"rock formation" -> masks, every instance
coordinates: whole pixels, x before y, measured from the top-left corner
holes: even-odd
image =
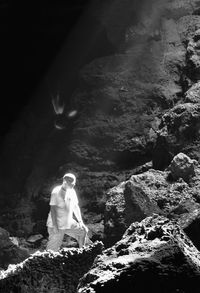
[[[200,211],[199,198],[198,196],[200,189],[199,181],[200,167],[195,160],[193,160],[181,153],[174,157],[171,164],[166,171],[162,171],[151,169],[143,173],[131,176],[130,179],[109,190],[107,194],[107,198],[105,210],[105,218],[104,222],[105,228],[105,242],[108,246],[113,245],[116,241],[120,239],[122,235],[132,222],[136,221],[140,221],[146,217],[156,213],[173,218],[178,219],[180,226],[189,231],[189,226],[199,221],[198,219]],[[196,238],[195,242],[200,248],[200,243],[195,236],[195,233],[191,233],[193,234],[192,238]]]
[[[41,252],[34,254],[22,263],[1,272],[0,291],[10,293],[19,290],[23,292],[75,292],[79,282],[78,293],[106,293],[112,291],[122,291],[128,285],[128,292],[137,292],[196,293],[200,283],[200,230],[200,113],[199,90],[200,64],[199,53],[200,31],[200,2],[196,0],[134,0],[95,0],[81,23],[80,34],[75,33],[63,48],[46,78],[48,85],[44,82],[9,133],[1,147],[0,160],[0,199],[1,203],[0,226],[7,229],[13,235],[18,237],[36,235],[47,236],[45,224],[49,207],[49,200],[52,187],[59,182],[65,172],[70,171],[77,175],[77,189],[83,213],[83,219],[90,229],[90,236],[94,240],[103,240],[107,248],[92,264],[96,255],[102,253],[102,244],[98,242],[83,249],[62,249],[59,253]],[[1,239],[0,266],[4,269],[11,263],[17,263],[29,256],[10,241],[7,232],[1,229]]]
[[[153,215],[152,217],[148,217],[139,223],[133,223],[126,231],[121,240],[116,243],[113,247],[103,251],[103,254],[97,257],[92,267],[86,275],[82,278],[78,289],[78,293],[97,293],[120,292],[141,292],[170,293],[174,292],[195,293],[199,292],[200,272],[200,253],[176,223],[170,221],[163,216]]]
[[[75,293],[79,280],[89,269],[91,267],[96,256],[102,252],[103,246],[102,242],[97,242],[83,249],[68,249],[64,248],[58,252],[47,251],[43,252],[36,252],[23,262],[15,266],[11,266],[5,271],[0,272],[0,291],[5,293],[24,292],[36,292],[40,293],[47,292],[53,293],[54,292],[62,292]]]
[[[80,35],[74,35],[60,53],[46,79],[50,85],[51,95],[45,82],[38,90],[33,98],[7,136],[1,149],[0,160],[1,167],[0,176],[0,199],[2,204],[0,218],[0,226],[6,228],[13,236],[29,236],[33,234],[41,234],[45,236],[46,230],[45,223],[49,208],[48,204],[52,187],[59,182],[66,171],[73,171],[77,176],[77,191],[79,196],[85,222],[91,226],[91,234],[94,239],[102,239],[104,225],[103,220],[104,211],[106,207],[105,235],[119,238],[132,221],[141,220],[155,212],[171,215],[186,210],[190,210],[191,220],[196,212],[192,208],[192,202],[196,208],[199,202],[198,190],[199,182],[198,176],[193,176],[193,183],[182,181],[169,183],[164,169],[169,166],[174,156],[181,152],[198,161],[200,160],[199,145],[200,109],[198,99],[199,58],[198,52],[200,21],[198,0],[156,0],[146,1],[120,0],[102,1],[96,0],[84,20],[88,19],[87,24],[81,23]],[[52,97],[60,93],[60,100],[65,106],[62,113],[58,112],[62,117],[57,117],[52,105]],[[106,197],[107,189],[117,186],[121,182],[127,182],[119,187],[119,194],[113,199]],[[144,165],[152,161],[154,170],[137,176]],[[59,129],[54,127],[57,118],[62,125]],[[183,198],[187,203],[187,209],[182,203]],[[74,55],[70,54],[68,47],[72,48]],[[152,187],[146,183],[153,180]],[[70,43],[74,36],[75,42]],[[118,200],[119,206],[114,205]],[[136,212],[132,216],[132,209]]]

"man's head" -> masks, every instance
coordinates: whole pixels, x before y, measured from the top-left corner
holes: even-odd
[[[70,187],[72,185],[73,187],[76,183],[76,176],[74,174],[70,173],[66,173],[63,177],[63,182],[66,182]]]

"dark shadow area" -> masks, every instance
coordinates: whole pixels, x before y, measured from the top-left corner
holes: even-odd
[[[37,87],[41,82],[44,76],[67,37],[89,4],[90,0],[70,0],[66,1],[60,0],[54,0],[49,2],[48,0],[32,0],[24,2],[14,1],[6,1],[0,1],[0,22],[1,54],[0,58],[1,66],[0,70],[2,79],[0,97],[1,95],[1,107],[4,111],[0,118],[0,143],[6,133],[10,131],[11,124],[19,117],[22,110],[29,102],[33,94]]]
[[[191,240],[197,249],[200,251],[200,218],[198,218],[194,220],[188,227],[184,229],[184,231]]]
[[[127,293],[137,292],[144,293],[150,292],[159,293],[161,292],[166,293],[173,293],[177,292],[186,293],[195,293],[199,292],[198,283],[200,279],[199,275],[192,272],[192,264],[185,261],[185,255],[179,248],[167,243],[160,246],[157,252],[146,258],[139,257],[134,261],[128,265],[117,263],[116,267],[122,269],[122,273],[104,281],[94,282],[91,281],[90,290],[99,293],[123,292],[125,288]],[[126,247],[122,247],[121,246],[119,256],[126,255]],[[90,285],[89,274],[87,281],[87,274],[82,282]],[[182,269],[185,265],[185,270]],[[114,261],[113,266],[114,268]]]
[[[132,152],[128,150],[127,151],[117,152],[113,152],[113,154],[111,154],[111,156],[113,160],[116,164],[120,170],[132,168],[137,168],[135,167],[140,166],[148,162],[152,159],[151,154],[147,153],[142,154],[141,152]]]

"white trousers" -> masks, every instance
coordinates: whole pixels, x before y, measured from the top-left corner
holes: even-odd
[[[49,238],[48,240],[46,249],[49,250],[58,251],[60,248],[61,247],[64,236],[66,234],[76,239],[79,245],[79,247],[81,247],[86,244],[85,243],[87,235],[87,233],[82,227],[81,229],[79,225],[75,220],[71,228],[69,229],[59,229],[57,233],[55,233],[54,228],[48,227]]]

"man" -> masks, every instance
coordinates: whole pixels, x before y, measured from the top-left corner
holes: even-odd
[[[77,196],[74,187],[76,183],[76,178],[74,174],[68,173],[63,176],[63,181],[62,185],[56,186],[53,190],[51,194],[50,205],[50,211],[48,216],[47,223],[49,238],[47,245],[47,249],[58,251],[62,243],[64,235],[65,234],[69,235],[77,240],[80,248],[84,246],[87,237],[88,229],[83,222]],[[72,217],[75,216],[76,220]]]

